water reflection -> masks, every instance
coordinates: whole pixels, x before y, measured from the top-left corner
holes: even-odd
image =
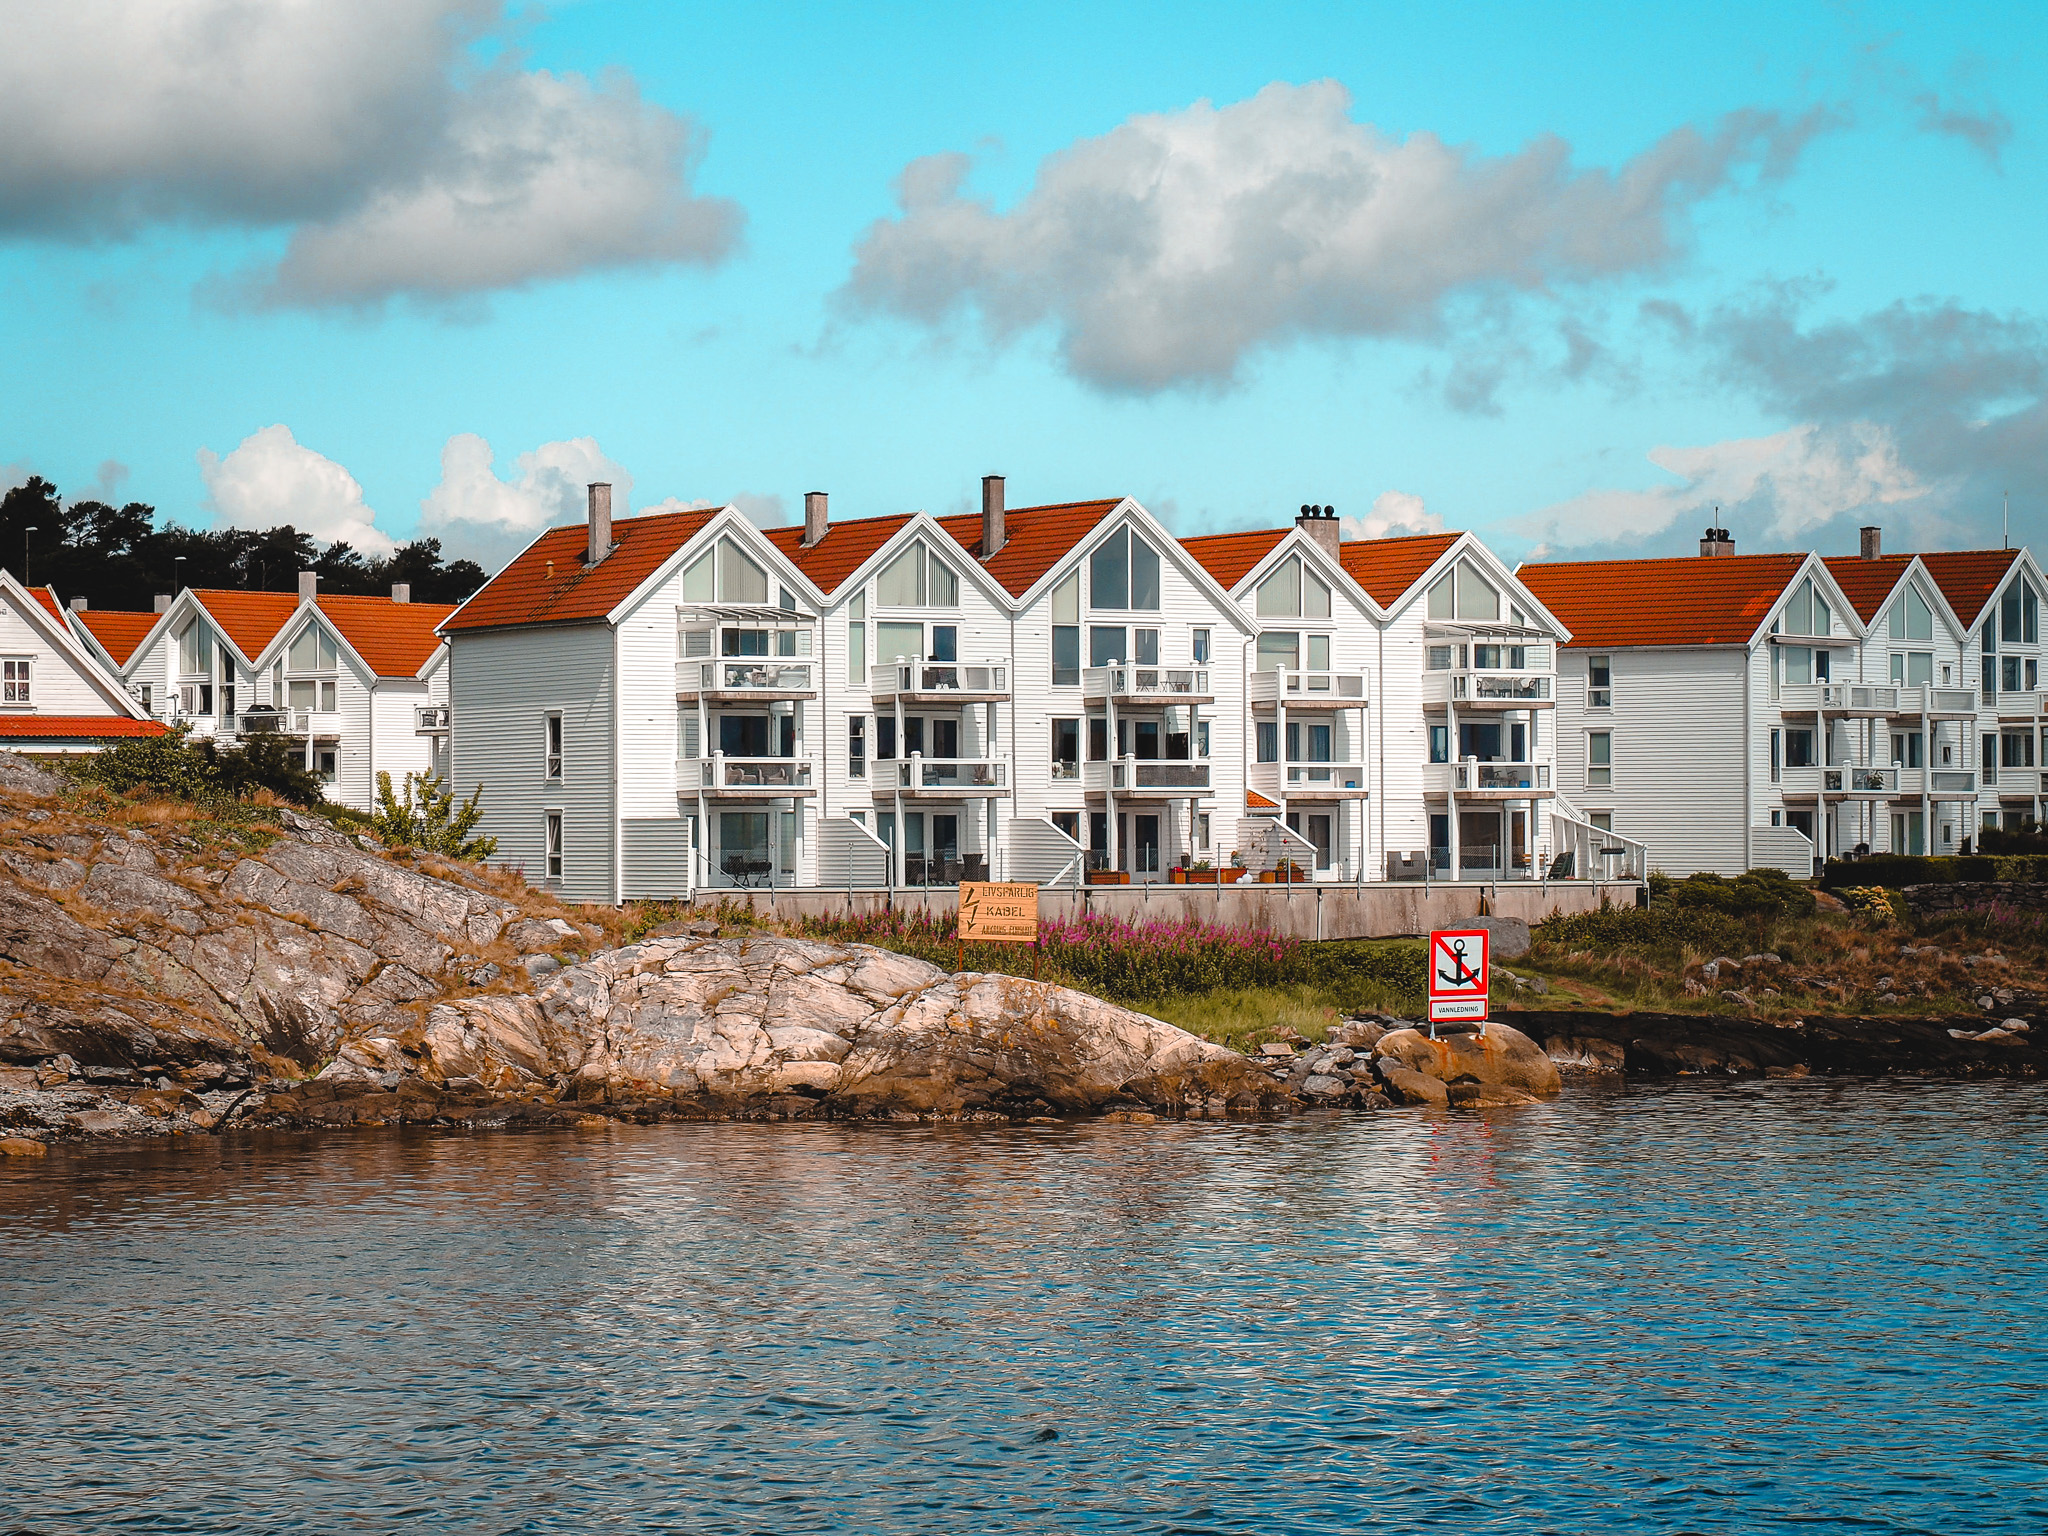
[[[32,1170],[0,1165],[0,1304],[14,1321],[0,1345],[14,1410],[0,1463],[15,1522],[28,1528],[865,1531],[1767,1530],[1788,1527],[2030,1532],[2045,1528],[2040,1158],[2048,1137],[2048,1092],[2025,1086],[1757,1085],[1593,1093],[1512,1115],[1309,1119],[1281,1125],[1011,1127],[682,1126],[536,1135],[357,1134],[58,1154]]]

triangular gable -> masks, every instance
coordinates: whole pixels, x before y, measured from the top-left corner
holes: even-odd
[[[2027,546],[2016,550],[1922,552],[1919,557],[1961,623],[1965,633],[1975,633],[1993,613],[2016,569],[2028,575],[2038,591],[2048,598],[2048,581]]]
[[[632,606],[636,598],[720,512],[732,509],[705,508],[618,518],[612,523],[614,548],[599,564],[586,570],[583,563],[588,547],[588,523],[581,522],[544,531],[440,624],[442,632],[613,620],[615,614]]]
[[[1573,626],[1474,533],[1465,531],[1447,534],[1416,536],[1398,541],[1415,546],[1390,563],[1384,573],[1387,582],[1408,575],[1407,584],[1383,604],[1390,618],[1425,600],[1431,587],[1462,560],[1475,563],[1500,590],[1506,604],[1523,612],[1528,628],[1548,630],[1561,646],[1573,642]],[[1425,567],[1408,576],[1428,546],[1423,540],[1440,546]],[[1443,620],[1434,622],[1479,625],[1486,621],[1470,620]],[[1497,623],[1512,622],[1505,613]],[[1391,541],[1357,541],[1365,545]]]
[[[888,514],[872,519],[856,519],[831,526],[825,539],[792,559],[815,553],[823,558],[817,566],[806,564],[803,568],[838,577],[828,590],[819,583],[823,596],[829,599],[871,578],[892,563],[909,543],[920,537],[933,546],[995,605],[1006,610],[1012,607],[1011,595],[991,574],[971,549],[964,547],[948,525],[958,519],[939,519],[920,509],[910,514]],[[832,551],[832,533],[843,528],[854,536]],[[801,528],[771,530],[771,534],[795,533],[800,543]],[[864,551],[857,564],[845,565],[856,549]],[[778,550],[788,541],[776,540]]]
[[[1967,639],[1971,628],[1954,610],[1940,584],[1917,554],[1866,559],[1859,556],[1824,557],[1823,561],[1863,623],[1866,638],[1887,637],[1890,611],[1908,584],[1915,585],[1931,610],[1947,624],[1952,635],[1960,641]]]
[[[1354,577],[1339,555],[1335,556],[1312,535],[1297,526],[1238,534],[1202,535],[1180,542],[1241,603],[1291,554],[1308,559],[1333,588],[1345,590],[1356,606],[1377,621],[1384,621],[1388,612]],[[1234,572],[1236,579],[1224,580]]]
[[[716,546],[719,537],[733,537],[757,557],[775,580],[822,611],[826,604],[825,595],[767,534],[731,504],[722,507],[605,616],[616,626],[680,572]]]
[[[19,583],[5,567],[0,567],[0,598],[19,610],[28,624],[47,639],[80,676],[121,715],[134,719],[146,718],[140,706],[79,641],[63,618],[61,606],[54,611]]]

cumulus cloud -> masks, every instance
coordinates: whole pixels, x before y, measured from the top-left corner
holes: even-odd
[[[278,423],[252,434],[224,457],[202,447],[197,457],[209,504],[222,526],[261,529],[288,524],[322,542],[344,541],[367,555],[382,557],[392,552],[395,543],[374,524],[375,513],[366,505],[361,485],[342,465],[298,443],[287,426]]]
[[[689,183],[703,136],[687,119],[644,102],[623,73],[595,83],[579,75],[476,66],[467,48],[504,21],[499,0],[66,0],[0,0],[0,210],[0,232],[82,238],[127,234],[164,220],[294,231],[281,268],[242,284],[245,294],[270,303],[367,303],[402,293],[434,300],[630,263],[718,260],[734,246],[741,219],[735,204],[694,194]]]
[[[441,452],[441,480],[421,503],[420,535],[440,537],[451,553],[474,559],[493,570],[548,527],[582,520],[587,516],[589,483],[611,482],[615,512],[622,514],[630,504],[632,476],[604,454],[593,438],[586,437],[547,443],[515,459],[517,478],[509,481],[497,476],[491,443],[475,433],[452,435]]]
[[[1101,387],[1133,391],[1230,382],[1249,351],[1299,336],[1415,336],[1438,332],[1454,300],[1544,290],[1660,269],[1687,245],[1690,207],[1749,172],[1766,179],[1787,173],[1807,139],[1835,121],[1822,111],[1791,122],[1762,110],[1733,113],[1709,132],[1682,127],[1617,169],[1575,168],[1563,140],[1544,136],[1516,153],[1491,157],[1422,132],[1400,141],[1351,119],[1349,93],[1328,81],[1299,86],[1276,82],[1244,102],[1134,117],[1102,137],[1080,141],[1042,163],[1033,189],[1007,214],[963,192],[971,161],[955,153],[913,162],[897,184],[901,216],[876,222],[861,241],[842,300],[858,313],[888,313],[934,327],[974,310],[996,340],[1050,322],[1070,370]]]
[[[1364,518],[1346,516],[1340,519],[1343,536],[1347,539],[1375,539],[1387,537],[1445,532],[1442,515],[1427,511],[1422,496],[1391,489],[1380,493]]]

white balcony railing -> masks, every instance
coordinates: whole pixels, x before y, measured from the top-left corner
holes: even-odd
[[[1551,769],[1548,763],[1483,762],[1468,759],[1455,762],[1428,764],[1426,772],[1426,789],[1435,793],[1547,794],[1551,791]]]
[[[1823,793],[1890,796],[1899,794],[1902,770],[1898,766],[1843,765],[1822,769],[1820,786]]]
[[[1084,669],[1084,693],[1089,697],[1107,697],[1127,701],[1165,704],[1198,702],[1211,698],[1211,676],[1208,668],[1184,668],[1129,664]]]
[[[770,795],[812,794],[816,783],[814,761],[808,757],[730,757],[720,753],[707,757],[676,759],[676,781],[678,794],[695,794],[701,790],[713,793],[750,793]]]
[[[1465,669],[1425,673],[1424,704],[1514,709],[1548,707],[1554,701],[1554,676],[1543,672]]]
[[[420,706],[415,708],[416,724],[416,734],[437,734],[447,732],[450,728],[450,711],[448,706]]]
[[[1009,697],[1009,665],[1002,662],[959,663],[955,662],[913,661],[872,666],[870,670],[870,691],[877,700],[899,696],[951,696],[984,699]]]
[[[1206,793],[1212,779],[1208,761],[1125,757],[1106,761],[1087,762],[1083,766],[1084,787],[1090,792],[1146,792],[1179,795]]]
[[[2000,717],[2019,719],[2036,717],[2043,713],[2044,694],[2037,690],[2015,691],[2000,691],[1996,696],[1995,702]]]
[[[815,670],[812,662],[761,657],[679,661],[676,665],[677,693],[729,693],[772,698],[807,696],[815,692]]]
[[[1319,794],[1354,795],[1365,793],[1368,786],[1366,770],[1363,764],[1323,762],[1258,762],[1250,765],[1250,785],[1256,791],[1271,796],[1290,796],[1313,798]]]
[[[1271,704],[1283,702],[1290,707],[1363,707],[1368,701],[1366,674],[1359,672],[1323,671],[1293,669],[1275,669],[1251,674],[1250,694],[1253,704]]]
[[[1007,792],[1007,764],[999,759],[937,759],[914,755],[895,764],[897,786],[908,793],[958,794],[964,796],[998,794]]]

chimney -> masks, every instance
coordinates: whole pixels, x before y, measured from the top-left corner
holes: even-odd
[[[1732,556],[1735,552],[1735,546],[1729,531],[1725,528],[1710,527],[1705,530],[1700,543],[1700,556],[1705,557]]]
[[[589,533],[585,569],[593,568],[609,555],[614,545],[612,534],[612,486],[608,483],[599,482],[588,485],[588,513]]]
[[[394,603],[405,604],[410,604],[410,584],[405,582],[393,582],[391,589],[391,598]]]
[[[84,612],[89,610],[89,602],[87,598],[75,595],[69,602],[69,607],[74,612]]]
[[[1339,555],[1341,540],[1340,526],[1335,507],[1303,504],[1295,524],[1334,557]]]
[[[979,555],[984,561],[990,558],[1004,546],[1007,540],[1005,524],[1005,478],[999,475],[987,475],[982,478],[982,534]]]
[[[165,593],[155,594],[153,600],[153,612],[160,614],[167,612],[173,601],[173,595]]]
[[[1865,526],[1860,529],[1860,557],[1865,560],[1875,560],[1881,558],[1881,526]]]
[[[301,604],[315,601],[317,597],[317,573],[312,571],[301,571],[298,576],[298,593]]]
[[[800,545],[805,548],[815,547],[825,536],[829,529],[828,494],[822,491],[812,491],[804,494],[804,530]]]

